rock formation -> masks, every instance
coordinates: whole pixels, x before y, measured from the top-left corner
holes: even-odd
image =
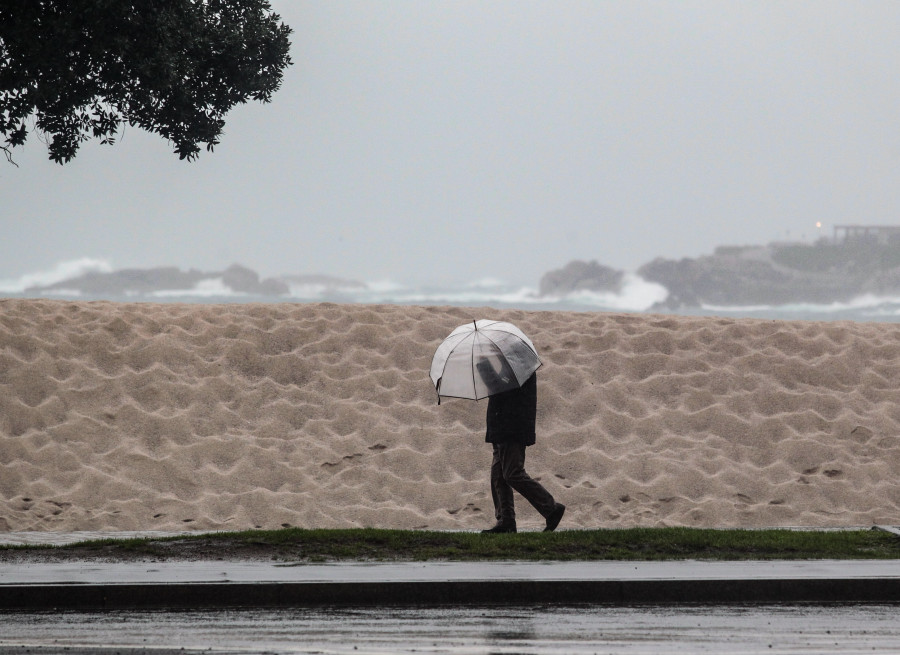
[[[624,273],[593,261],[587,262],[576,260],[569,263],[561,269],[548,272],[540,279],[539,292],[541,296],[564,296],[577,291],[608,292],[616,292],[620,290]]]
[[[49,285],[27,288],[26,294],[61,293],[72,290],[87,296],[123,296],[128,297],[152,295],[159,292],[184,291],[186,295],[204,281],[220,279],[225,287],[236,293],[264,296],[281,296],[289,293],[289,287],[285,282],[275,279],[260,280],[258,273],[235,263],[223,272],[203,272],[193,269],[183,271],[175,267],[159,267],[147,269],[125,269],[109,272],[91,272]]]
[[[639,268],[636,273],[645,280],[663,285],[669,292],[667,299],[654,309],[667,310],[683,307],[778,305],[806,303],[823,304],[847,302],[863,294],[900,295],[900,242],[895,240],[884,242],[861,238],[835,242],[823,240],[815,244],[775,243],[766,246],[718,247],[712,255],[677,260],[657,258]],[[621,282],[623,273],[594,262],[573,261],[562,269],[549,272],[541,279],[540,292],[542,296],[559,296],[583,289],[602,291],[617,290]]]

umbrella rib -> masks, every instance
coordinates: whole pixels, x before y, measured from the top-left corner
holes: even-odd
[[[472,374],[473,390],[473,394],[477,403],[478,399],[479,401],[477,390],[477,384],[475,376],[476,367],[475,366],[475,346],[477,338],[479,333],[477,329],[477,323],[475,326],[475,331],[473,335],[473,344],[471,350],[471,363],[470,367]]]
[[[503,355],[503,351],[497,343],[492,338],[487,335],[484,335],[487,340],[493,345],[494,345],[497,350],[505,357],[505,355]],[[516,372],[510,364],[509,368],[515,378],[517,383],[520,385],[523,383],[520,381]]]
[[[519,335],[501,328],[490,328],[495,331],[503,332],[521,340]],[[499,348],[496,343],[491,337],[484,333],[484,330],[479,331],[492,343]],[[536,355],[538,355],[536,351],[524,341],[521,341]]]
[[[445,372],[447,364],[449,360],[449,356],[457,346],[469,336],[468,334],[462,334],[452,346],[449,350],[447,357],[444,359],[443,363],[438,380],[442,378]],[[441,345],[443,346],[453,335],[449,335],[444,341]]]

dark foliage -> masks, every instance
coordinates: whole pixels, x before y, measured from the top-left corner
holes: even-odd
[[[289,64],[290,30],[265,0],[0,0],[0,146],[10,158],[12,148],[24,144],[31,126],[46,138],[50,159],[61,164],[72,160],[81,144],[93,137],[111,145],[124,124],[137,126],[168,139],[181,159],[195,160],[203,143],[210,152],[220,139],[226,113],[237,104],[253,100],[268,102],[280,85],[283,71]]]

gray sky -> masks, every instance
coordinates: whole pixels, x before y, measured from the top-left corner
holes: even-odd
[[[704,254],[723,244],[761,244],[784,238],[815,238],[817,220],[829,236],[834,223],[900,224],[900,2],[593,2],[540,2],[272,0],[273,6],[293,29],[292,65],[271,105],[249,104],[230,113],[221,146],[192,163],[180,162],[164,140],[129,127],[113,148],[89,142],[70,165],[53,165],[35,134],[16,154],[19,169],[0,161],[0,279],[10,279],[80,257],[104,258],[115,268],[169,265],[215,271],[237,261],[265,275],[319,273],[368,281],[388,280],[411,285],[465,283],[487,277],[534,285],[544,272],[584,258],[631,271],[657,256],[676,258]]]

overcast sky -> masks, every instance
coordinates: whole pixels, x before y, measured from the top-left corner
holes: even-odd
[[[843,222],[900,225],[900,2],[748,2],[400,1],[272,0],[273,7],[293,29],[292,65],[272,103],[242,106],[229,114],[222,144],[193,163],[180,162],[164,140],[129,127],[115,147],[90,143],[66,166],[53,165],[35,134],[15,155],[19,169],[0,161],[0,279],[10,279],[84,256],[107,260],[114,268],[161,266],[220,270],[237,261],[266,275],[310,273],[412,284],[457,284],[488,278],[535,285],[544,272],[581,258],[631,271],[657,256],[676,258],[710,253],[717,246],[814,237]]]

